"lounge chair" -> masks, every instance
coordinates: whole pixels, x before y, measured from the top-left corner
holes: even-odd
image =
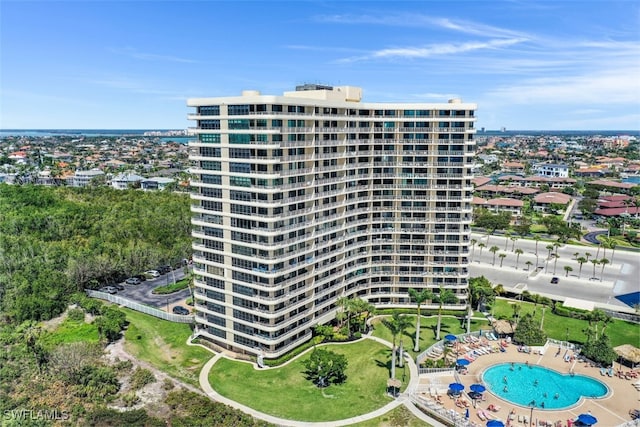
[[[482,409],[478,409],[477,411],[477,415],[480,419],[482,421],[486,421],[487,419],[487,418],[483,410]]]
[[[603,367],[600,369],[600,373],[602,376],[606,375],[607,370],[605,370],[607,369]]]

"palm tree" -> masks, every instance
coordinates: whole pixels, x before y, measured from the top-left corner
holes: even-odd
[[[595,278],[596,277],[595,274],[596,267],[599,263],[600,265],[600,261],[596,259],[591,260],[591,262],[593,265],[593,276],[591,277]]]
[[[580,280],[581,276],[581,272],[583,265],[583,264],[587,262],[587,259],[584,257],[578,257],[576,261],[579,263],[579,272],[578,277]]]
[[[527,266],[527,271],[529,271],[531,266],[533,263],[533,262],[528,260],[528,261],[525,262],[525,263]]]
[[[561,243],[559,242],[554,242],[552,246],[554,247],[556,257],[558,254],[558,249],[560,245],[561,247]]]
[[[493,246],[488,250],[493,253],[493,258],[492,265],[495,265],[496,253],[499,249],[499,247],[497,246]]]
[[[556,273],[557,259],[558,261],[559,255],[555,254],[553,255],[554,257],[554,264],[553,275],[557,274]]]
[[[585,257],[588,262],[589,260],[589,259],[592,255],[591,253],[587,252],[586,251],[584,257]]]
[[[475,239],[471,239],[470,241],[472,248],[471,261],[473,261],[475,250],[475,245],[477,244],[477,240]]]
[[[517,236],[513,236],[509,239],[512,241],[512,251],[515,251],[515,246],[516,242],[518,239],[518,237]]]
[[[609,260],[605,258],[603,258],[598,262],[602,265],[601,272],[601,282],[603,279],[603,272],[606,265],[609,264]]]
[[[398,312],[394,312],[390,319],[383,319],[382,323],[389,331],[392,335],[392,357],[391,378],[395,380],[396,353],[396,340],[398,335],[402,332],[403,328],[403,323],[407,321],[406,317]]]
[[[512,305],[514,322],[517,326],[519,318],[519,314],[521,310],[521,304],[520,304],[517,303]]]
[[[518,269],[519,257],[522,253],[523,255],[523,250],[519,248],[517,249],[515,249],[516,257],[516,264],[515,268]]]
[[[502,253],[498,255],[500,259],[500,268],[502,268],[504,259],[507,255],[506,253]]]
[[[566,273],[565,277],[568,277],[568,275],[572,270],[573,272],[573,268],[570,266],[567,265],[563,267]]]
[[[574,259],[578,260],[577,259],[579,256],[579,252],[575,252],[573,255]]]
[[[433,298],[437,300],[439,305],[438,312],[438,317],[436,335],[436,340],[440,340],[441,324],[442,312],[443,304],[450,304],[457,301],[457,298],[453,292],[449,289],[444,289],[441,284],[438,295]]]
[[[552,250],[553,252],[554,246],[551,244],[550,244],[546,246],[546,248],[548,251],[548,258],[552,257],[551,256]]]
[[[420,331],[421,313],[421,304],[428,300],[433,299],[433,293],[428,289],[423,289],[419,291],[412,288],[411,287],[408,291],[412,301],[417,305],[416,335],[414,347],[414,351],[419,352]]]
[[[606,258],[606,249],[611,249],[614,251],[616,246],[617,246],[615,239],[609,237],[603,236],[602,236],[600,240],[603,247],[603,258]],[[611,258],[613,259],[613,252]]]
[[[506,231],[504,235],[505,239],[505,249],[503,250],[507,251],[508,245],[509,240],[511,236],[511,233],[508,231]]]
[[[406,329],[407,329],[411,326],[411,322],[408,316],[401,316],[401,320],[398,324],[399,328],[399,332],[400,342],[398,355],[399,363],[399,367],[403,367],[404,363],[404,351],[403,340],[405,333]]]
[[[486,248],[486,244],[481,242],[481,243],[478,244],[479,249],[480,247],[480,252],[479,256],[481,257],[482,255],[482,251],[485,246]]]
[[[337,313],[336,318],[341,322],[340,326],[342,326],[342,321],[346,320],[347,326],[348,336],[351,336],[350,322],[351,312],[350,307],[351,309],[351,300],[347,297],[341,297],[336,300],[336,305],[342,309],[341,312]]]
[[[540,236],[536,235],[534,236],[535,246],[535,255],[538,256],[538,243],[541,239]]]

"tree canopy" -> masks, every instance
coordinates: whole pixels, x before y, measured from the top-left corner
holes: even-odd
[[[33,186],[12,186],[1,184],[0,189],[0,309],[4,321],[46,320],[60,314],[66,307],[69,295],[88,287],[95,288],[103,284],[115,282],[161,264],[173,264],[191,255],[189,199],[188,195],[166,192],[146,192],[105,188],[80,189],[76,188]]]
[[[323,388],[333,384],[340,384],[346,380],[346,375],[345,373],[348,363],[345,355],[340,354],[321,348],[314,349],[309,358],[302,362],[306,369],[305,373],[307,378],[319,387]]]

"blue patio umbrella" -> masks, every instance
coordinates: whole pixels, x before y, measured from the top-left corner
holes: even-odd
[[[464,391],[464,385],[460,383],[452,383],[450,384],[449,385],[449,389],[455,392],[461,392],[463,389]]]
[[[495,420],[495,419],[493,420],[489,420],[486,425],[488,427],[503,427],[505,426],[503,422],[499,420]]]
[[[577,419],[577,420],[583,424],[585,424],[591,426],[597,423],[597,420],[593,415],[586,413],[582,414],[580,414]]]
[[[458,338],[456,336],[452,334],[449,334],[445,336],[445,339],[449,341],[454,341]]]
[[[457,365],[462,366],[466,366],[470,364],[470,361],[467,359],[458,359],[456,362]]]
[[[483,393],[486,389],[484,385],[480,384],[472,384],[470,387],[470,389],[474,392],[479,393]]]

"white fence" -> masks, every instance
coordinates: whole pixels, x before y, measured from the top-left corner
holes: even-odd
[[[86,294],[90,297],[106,300],[119,305],[127,307],[133,310],[148,314],[161,319],[179,323],[194,323],[194,315],[177,315],[172,313],[168,313],[162,310],[141,304],[129,299],[103,292],[92,290],[86,290]]]

